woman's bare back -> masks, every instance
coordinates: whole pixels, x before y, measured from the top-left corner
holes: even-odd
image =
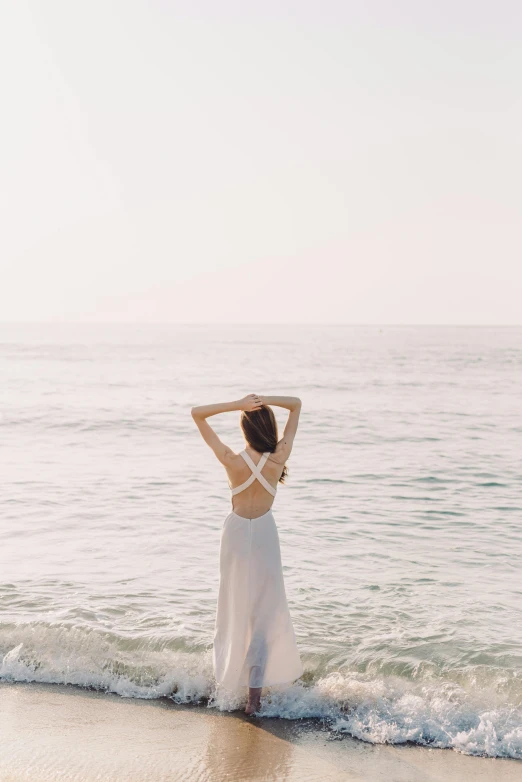
[[[232,498],[232,508],[237,515],[250,519],[256,518],[265,514],[272,506],[274,498],[262,485],[258,480],[254,480],[251,485]],[[252,474],[250,469],[241,455],[237,454],[225,465],[231,488],[236,488],[245,482]],[[276,487],[284,468],[280,453],[276,449],[275,453],[270,454],[263,467],[261,473],[271,486]],[[248,446],[245,450],[257,466],[263,455]]]

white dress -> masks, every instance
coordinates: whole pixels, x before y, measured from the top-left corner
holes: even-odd
[[[282,568],[278,533],[273,514],[271,509],[258,518],[250,519],[237,515],[233,510],[225,519],[220,541],[220,578],[213,648],[214,673],[218,684],[232,691],[241,686],[261,687],[292,682],[300,676],[303,671],[286,598]],[[260,472],[270,453],[265,451],[257,466],[245,451],[240,453],[253,473],[242,485],[231,490],[233,496],[247,488],[256,479],[275,497],[276,491]]]

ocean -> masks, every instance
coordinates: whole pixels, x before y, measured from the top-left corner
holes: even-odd
[[[479,755],[522,759],[522,328],[307,325],[5,325],[0,326],[1,432],[0,549],[0,679],[7,681],[70,683],[134,698],[171,697],[174,701],[225,710],[241,705],[216,694],[210,657],[217,595],[219,538],[231,502],[224,470],[202,439],[190,415],[190,406],[240,398],[249,393],[299,395],[303,404],[286,484],[279,487],[273,510],[279,530],[287,595],[305,671],[300,682],[268,692],[261,713],[282,718],[318,718],[318,728],[376,743],[416,743]],[[238,451],[244,446],[236,412],[209,419],[224,441]],[[281,432],[287,412],[275,408]]]

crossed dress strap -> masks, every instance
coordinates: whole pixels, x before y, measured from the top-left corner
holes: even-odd
[[[256,478],[271,495],[276,496],[276,490],[266,479],[261,473],[261,470],[266,462],[271,452],[264,452],[257,466],[245,450],[239,453],[243,458],[251,470],[252,473],[244,483],[237,487],[231,489],[231,495],[234,496],[250,486]]]

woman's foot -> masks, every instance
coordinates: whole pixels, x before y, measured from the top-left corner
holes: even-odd
[[[262,688],[249,688],[249,694],[247,704],[245,710],[245,715],[251,716],[260,710],[261,692]]]

